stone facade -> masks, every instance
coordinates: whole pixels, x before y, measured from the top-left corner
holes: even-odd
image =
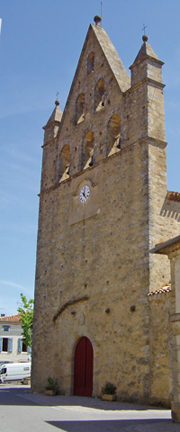
[[[99,396],[106,381],[111,381],[117,386],[117,399],[147,403],[169,404],[171,391],[169,344],[170,340],[170,327],[168,313],[170,306],[170,296],[167,292],[156,304],[148,293],[170,282],[170,267],[167,257],[148,254],[149,249],[156,244],[179,233],[180,203],[173,194],[168,193],[166,181],[166,151],[162,67],[163,63],[157,57],[144,36],[142,46],[131,68],[131,80],[104,29],[98,24],[90,25],[63,114],[57,100],[55,108],[45,127],[42,167],[37,250],[32,377],[32,391],[43,391],[48,375],[58,377],[61,390],[67,394],[74,394],[74,358],[78,341],[84,336],[90,340],[93,348],[93,379],[92,396]],[[161,332],[156,331],[160,326]]]
[[[171,367],[172,373],[172,385],[173,389],[172,396],[172,420],[175,422],[180,423],[180,235],[179,235],[161,244],[151,250],[152,253],[167,255],[170,260],[171,266],[171,278],[172,292],[171,309],[171,313],[170,317],[172,328],[172,363]],[[176,198],[179,202],[180,195],[175,192]]]
[[[171,316],[171,285],[170,285],[160,290],[155,290],[151,292],[149,297],[150,315],[150,400],[151,404],[160,404],[164,406],[170,406],[170,402],[172,398],[173,389],[172,376],[172,334],[170,318]]]

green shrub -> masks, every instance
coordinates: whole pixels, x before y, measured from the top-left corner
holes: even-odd
[[[116,386],[113,384],[109,382],[106,382],[105,386],[102,389],[102,394],[104,394],[115,395],[116,391]]]
[[[47,385],[45,387],[46,390],[52,390],[56,393],[57,393],[58,387],[58,380],[59,379],[55,378],[49,376],[47,380]]]

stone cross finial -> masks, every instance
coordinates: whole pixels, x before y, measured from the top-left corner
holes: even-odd
[[[144,35],[142,37],[143,42],[147,42],[148,38],[148,37],[145,33],[145,29],[148,27],[144,25],[146,24],[143,23],[143,27],[142,31],[144,31]]]
[[[144,36],[145,34],[145,29],[148,27],[144,25],[146,24],[143,23],[143,27],[142,31],[144,31]]]
[[[56,98],[55,105],[58,106],[60,105],[58,98],[59,92],[56,93]]]

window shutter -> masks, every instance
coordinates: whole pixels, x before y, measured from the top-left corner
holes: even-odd
[[[0,337],[0,352],[2,352],[2,337]]]
[[[22,341],[20,337],[18,340],[18,352],[21,353],[22,349]]]
[[[8,352],[12,353],[13,341],[12,337],[11,339],[10,337],[8,340]]]
[[[28,352],[31,353],[32,351],[32,349],[29,345],[28,347]]]

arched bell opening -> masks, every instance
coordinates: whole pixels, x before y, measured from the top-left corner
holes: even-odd
[[[90,52],[89,56],[88,54],[87,63],[87,75],[88,75],[92,72],[94,71],[94,59],[95,57],[94,52]]]
[[[114,113],[110,118],[108,123],[107,130],[107,156],[109,156],[117,152],[121,149],[121,118],[119,114],[118,113]]]
[[[80,93],[77,98],[76,101],[76,106],[75,119],[75,123],[78,124],[84,121],[85,115],[85,95],[84,93]]]
[[[70,160],[70,148],[68,144],[64,145],[60,153],[59,159],[58,176],[58,181],[61,182],[69,178]]]
[[[83,140],[82,159],[82,169],[85,169],[92,166],[94,163],[94,132],[93,134],[92,130],[90,130],[86,132],[86,133]]]
[[[87,337],[83,336],[79,340],[76,345],[75,349],[74,358],[74,389],[73,394],[79,396],[88,396],[92,397],[93,387],[93,347],[91,341]]]
[[[104,103],[105,87],[105,83],[103,78],[101,78],[96,84],[95,88],[94,99],[94,110],[97,112],[104,108]]]

